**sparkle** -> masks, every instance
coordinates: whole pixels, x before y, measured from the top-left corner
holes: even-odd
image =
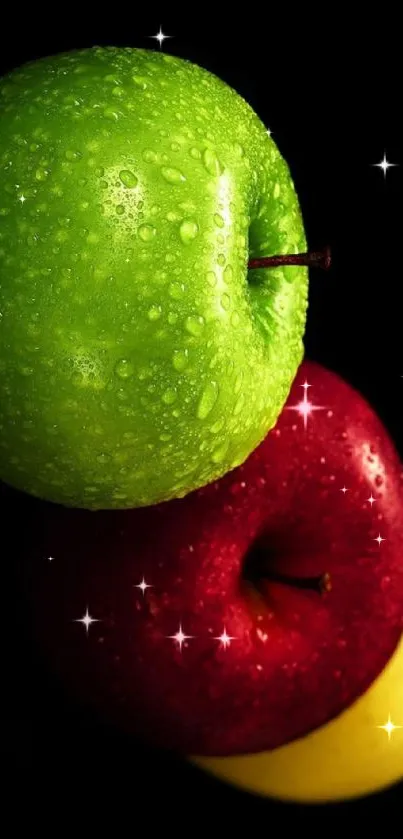
[[[18,195],[18,199],[21,204],[24,204],[26,200],[26,198],[22,193],[19,197]]]
[[[50,556],[48,558],[49,563],[50,561],[51,563],[54,559],[54,557]]]
[[[342,486],[344,487],[340,489],[341,493],[342,491],[344,495],[350,490],[344,486]]]
[[[220,636],[215,637],[215,640],[221,641],[220,642],[224,649],[225,649],[230,646],[231,641],[236,639],[232,636],[228,635],[225,626],[222,633]]]
[[[93,618],[89,615],[88,606],[87,606],[85,615],[81,618],[80,619],[76,619],[74,622],[82,623],[85,627],[88,636],[89,628],[94,622],[99,622],[99,619],[95,619]]]
[[[151,584],[147,584],[143,574],[143,577],[140,583],[134,586],[134,587],[138,588],[142,591],[143,597],[145,593],[145,592],[148,588],[153,587]]]
[[[324,410],[324,406],[318,406],[311,403],[308,398],[308,388],[312,386],[306,381],[301,386],[304,390],[304,395],[303,399],[297,404],[293,406],[287,406],[287,410],[292,410],[298,412],[303,418],[304,429],[307,429],[308,418],[313,411]]]
[[[268,137],[271,137],[272,133],[270,129],[266,129],[266,134],[267,132]]]
[[[370,496],[368,499],[366,499],[371,505],[372,506],[376,499],[372,496],[372,492]]]
[[[186,640],[194,638],[194,636],[189,636],[183,633],[182,626],[180,623],[178,632],[174,635],[170,636],[166,636],[169,638],[173,640],[177,643],[178,646],[180,651],[182,652],[182,648],[184,643]]]
[[[399,164],[392,163],[387,160],[386,156],[386,152],[385,150],[383,159],[379,163],[373,164],[372,165],[379,168],[383,171],[384,177],[386,180],[386,176],[388,169],[396,166]]]
[[[158,41],[160,49],[163,42],[167,39],[173,37],[173,36],[166,35],[162,32],[162,28],[160,24],[160,29],[158,33],[156,35],[150,36],[148,36],[155,39]]]
[[[384,540],[385,542],[385,538],[381,537],[381,536],[379,533],[377,537],[373,539],[373,541],[377,541],[378,545],[380,546],[380,545]]]
[[[393,734],[395,730],[403,728],[403,726],[397,726],[393,724],[391,718],[390,714],[389,712],[389,717],[387,723],[383,725],[377,726],[377,728],[384,730],[388,735],[389,742],[391,740],[392,732]]]

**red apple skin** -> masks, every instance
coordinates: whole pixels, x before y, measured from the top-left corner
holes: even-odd
[[[29,499],[30,514],[24,521],[26,545],[24,575],[31,605],[33,631],[67,689],[111,722],[157,745],[189,754],[226,755],[273,749],[309,732],[339,714],[370,686],[395,649],[403,629],[403,500],[401,466],[388,434],[366,401],[338,376],[311,362],[300,367],[286,407],[273,431],[243,465],[218,481],[182,499],[131,511],[91,512],[68,509]],[[260,533],[267,544],[270,567],[284,573],[310,576],[330,572],[333,584],[332,591],[324,595],[267,582],[263,597],[240,583],[243,558]],[[302,416],[289,408],[302,400],[304,380],[309,382],[308,399],[325,409],[310,414],[305,431]],[[189,638],[180,650],[172,637],[180,626]],[[88,628],[77,621],[87,609],[98,622]],[[226,649],[217,638],[224,630],[234,639]],[[144,576],[150,587],[144,594],[137,586]]]

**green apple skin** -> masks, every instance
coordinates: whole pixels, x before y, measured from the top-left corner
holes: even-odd
[[[288,167],[260,120],[244,100],[219,78],[190,63],[156,51],[108,47],[71,52],[23,66],[0,81],[0,478],[14,487],[57,503],[93,509],[142,506],[181,496],[216,479],[243,462],[275,424],[302,358],[307,301],[308,272],[303,266],[247,271],[248,257],[305,251],[306,243],[299,205]]]

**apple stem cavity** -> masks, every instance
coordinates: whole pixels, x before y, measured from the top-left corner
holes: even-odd
[[[248,269],[265,268],[270,268],[284,266],[305,266],[315,268],[320,268],[327,271],[331,265],[331,254],[330,247],[325,247],[323,250],[297,254],[288,254],[255,258],[250,259],[248,263]]]

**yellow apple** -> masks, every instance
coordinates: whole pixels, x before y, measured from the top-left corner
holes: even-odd
[[[291,801],[308,803],[337,801],[355,798],[373,793],[403,779],[403,637],[396,651],[381,674],[363,696],[333,721],[302,738],[270,752],[224,758],[192,758],[193,762],[218,778],[254,793]],[[390,730],[388,720],[396,727]]]

